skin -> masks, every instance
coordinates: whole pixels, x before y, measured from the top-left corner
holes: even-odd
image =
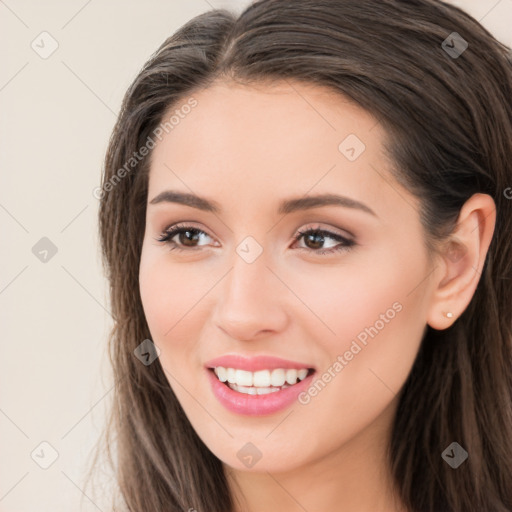
[[[475,290],[495,226],[494,202],[488,195],[476,194],[462,207],[451,254],[428,255],[416,199],[393,178],[381,147],[385,133],[374,117],[342,96],[313,85],[284,83],[249,87],[221,82],[192,95],[199,103],[152,150],[147,203],[166,189],[192,193],[216,201],[223,210],[218,214],[175,203],[148,204],[140,271],[140,291],[152,339],[160,349],[160,363],[191,424],[208,448],[224,463],[239,512],[325,510],[392,512],[404,509],[394,493],[385,455],[398,394],[410,371],[427,324],[436,329],[447,329],[468,305]],[[297,402],[282,412],[253,418],[227,411],[212,394],[203,365],[208,360],[224,354],[269,355],[310,363],[320,375],[351,347],[352,341],[398,301],[402,308],[306,406]],[[278,204],[286,198],[334,192],[359,201],[371,208],[376,216],[348,207],[325,206],[279,216]],[[307,239],[293,240],[298,229],[323,228],[356,241],[351,250],[318,256],[314,251],[340,244],[328,237],[316,244]],[[172,245],[156,241],[168,227],[182,221],[205,232],[195,240],[183,235],[172,238],[184,251],[170,251]],[[367,146],[357,159],[350,162],[337,147],[351,133]],[[237,254],[236,247],[249,235],[264,249],[260,256],[250,264]],[[250,441],[263,454],[250,470],[238,459],[237,452]]]

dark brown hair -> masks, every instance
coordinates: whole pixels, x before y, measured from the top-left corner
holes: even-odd
[[[99,218],[100,234],[106,274],[109,280],[114,327],[109,341],[116,386],[106,440],[124,508],[133,512],[169,512],[173,511],[228,512],[235,510],[222,465],[197,436],[170,387],[159,362],[144,367],[134,356],[134,350],[150,333],[143,312],[139,290],[138,273],[144,229],[150,154],[127,169],[126,163],[148,140],[170,108],[184,103],[196,91],[206,88],[218,79],[247,85],[283,81],[310,83],[337,91],[377,117],[386,131],[385,148],[394,164],[395,177],[421,200],[421,218],[430,248],[450,236],[463,203],[478,191],[494,198],[497,212],[496,228],[476,291],[467,308],[448,330],[436,331],[428,326],[411,372],[401,392],[389,450],[389,467],[403,502],[413,512],[508,512],[512,511],[512,202],[508,197],[512,180],[512,67],[510,51],[468,14],[449,4],[435,0],[261,0],[250,5],[239,17],[225,10],[212,10],[191,20],[165,41],[145,65],[127,91],[106,155]],[[454,439],[470,453],[467,461],[454,471],[440,455]],[[470,44],[457,59],[442,43],[455,31]]]

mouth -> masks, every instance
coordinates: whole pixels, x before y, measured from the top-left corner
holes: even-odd
[[[300,393],[305,391],[311,384],[316,369],[304,362],[294,361],[268,355],[249,356],[240,354],[227,354],[205,362],[205,368],[213,395],[228,411],[239,415],[260,416],[272,414],[285,410],[296,402]]]
[[[248,395],[266,395],[278,392],[296,385],[314,373],[314,368],[283,368],[265,369],[257,371],[250,371],[242,369],[229,367],[217,366],[208,369],[219,381],[235,392]]]

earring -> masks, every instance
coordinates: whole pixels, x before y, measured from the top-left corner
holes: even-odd
[[[453,317],[453,313],[451,312],[445,312],[444,314],[447,318],[451,318]]]

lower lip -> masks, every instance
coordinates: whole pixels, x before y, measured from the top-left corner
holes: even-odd
[[[272,392],[264,395],[251,395],[234,391],[224,383],[220,382],[212,370],[207,370],[208,376],[214,395],[225,408],[232,412],[245,415],[258,416],[271,414],[285,409],[293,403],[301,392],[308,388],[311,382],[314,372],[303,380],[294,385],[276,392]]]

